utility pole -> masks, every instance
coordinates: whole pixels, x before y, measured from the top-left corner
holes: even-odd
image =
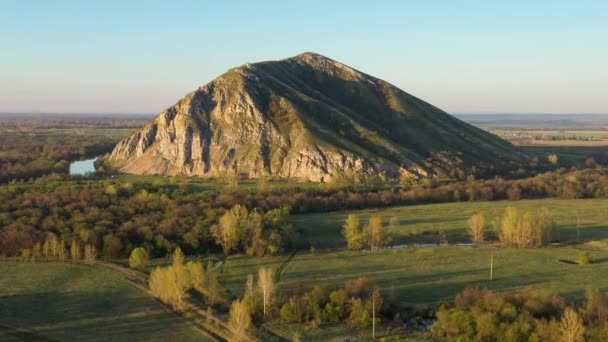
[[[581,221],[580,212],[577,212],[577,243],[581,242],[580,241],[580,227]]]
[[[372,299],[372,339],[375,339],[375,332],[376,318],[375,320],[376,314],[376,308],[377,302],[379,298],[379,290],[377,286],[374,286],[371,293]]]
[[[490,281],[494,280],[493,279],[493,263],[494,253],[494,249],[491,250],[490,263]]]
[[[376,300],[375,291],[372,296],[372,324],[373,328],[372,335],[372,339],[375,339],[375,302]]]

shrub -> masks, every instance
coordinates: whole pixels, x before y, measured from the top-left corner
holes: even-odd
[[[142,269],[146,267],[149,261],[149,256],[147,252],[144,248],[140,247],[136,247],[131,253],[129,259],[129,265],[131,268],[138,269]]]
[[[592,258],[589,252],[585,251],[580,253],[577,260],[578,264],[583,265],[591,264],[592,262]]]

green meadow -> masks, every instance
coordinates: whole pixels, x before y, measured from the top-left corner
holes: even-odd
[[[485,214],[488,222],[503,214],[506,207],[513,206],[520,210],[533,212],[546,207],[551,213],[560,230],[561,241],[565,243],[577,241],[577,215],[581,218],[580,241],[608,238],[608,199],[582,199],[576,200],[544,199],[538,200],[471,202],[402,206],[386,208],[296,215],[292,216],[292,222],[300,232],[298,247],[306,249],[312,245],[316,248],[341,248],[345,246],[345,241],[341,234],[342,226],[347,216],[352,213],[358,216],[361,224],[365,224],[371,216],[379,216],[383,219],[385,233],[392,236],[395,244],[424,243],[436,243],[438,231],[443,231],[449,243],[466,243],[471,241],[466,233],[467,221],[471,215],[480,212]],[[399,223],[391,228],[388,223],[391,217],[395,217]]]
[[[583,298],[586,287],[591,287],[606,291],[608,286],[605,280],[608,275],[608,250],[590,250],[595,262],[589,265],[568,264],[562,260],[574,261],[582,251],[591,249],[584,245],[529,249],[511,249],[490,247],[452,246],[388,249],[374,251],[317,253],[301,252],[289,261],[287,256],[271,258],[253,258],[242,256],[231,257],[222,280],[233,294],[242,294],[247,273],[255,273],[258,267],[267,266],[281,270],[279,283],[283,288],[292,289],[301,286],[308,288],[319,284],[330,290],[343,286],[345,282],[361,277],[365,277],[378,284],[385,293],[394,292],[402,302],[417,305],[435,304],[444,300],[451,301],[456,294],[468,286],[486,287],[498,291],[514,291],[526,288],[547,290],[558,293],[569,299],[578,300]],[[489,281],[490,255],[494,252],[494,279]]]
[[[83,341],[197,341],[214,340],[195,327],[191,322],[170,312],[141,288],[137,287],[117,272],[99,267],[57,263],[26,263],[0,262],[0,341],[53,341],[60,340]]]

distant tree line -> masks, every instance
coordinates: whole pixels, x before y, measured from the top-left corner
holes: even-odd
[[[140,127],[145,123],[146,118],[140,117],[117,117],[113,118],[89,116],[45,116],[13,117],[1,116],[0,121],[0,184],[15,180],[26,180],[54,173],[65,174],[69,172],[70,161],[104,154],[112,150],[118,140],[129,128]],[[95,134],[90,133],[95,130]]]

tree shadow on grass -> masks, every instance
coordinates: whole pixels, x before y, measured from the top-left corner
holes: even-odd
[[[76,341],[138,340],[144,339],[175,340],[174,333],[192,324],[164,309],[160,304],[145,296],[138,297],[120,292],[101,293],[89,292],[48,292],[24,295],[0,296],[0,337],[4,329],[6,334],[28,341],[72,340]],[[13,327],[11,331],[1,327]]]

